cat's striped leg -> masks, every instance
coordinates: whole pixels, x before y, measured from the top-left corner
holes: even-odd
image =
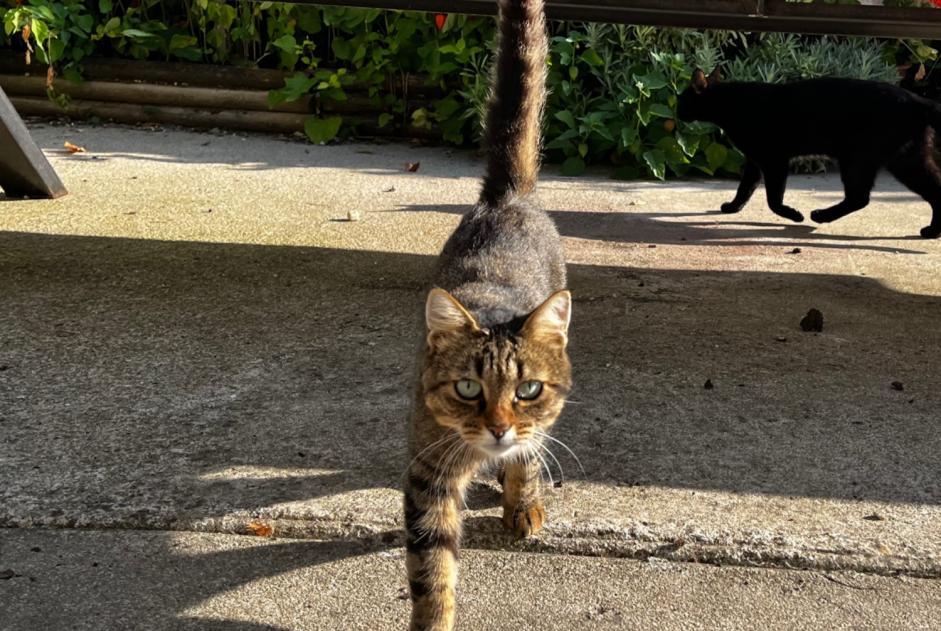
[[[502,477],[503,493],[503,525],[518,537],[523,538],[537,533],[544,523],[546,515],[540,496],[540,478],[539,459],[529,458],[523,461],[514,461],[506,464]]]
[[[461,490],[457,482],[441,485],[435,483],[439,478],[437,471],[417,461],[410,468],[405,493],[406,563],[412,603],[411,631],[449,631],[453,628],[455,611],[455,591],[457,580],[457,565],[461,524],[458,506]]]

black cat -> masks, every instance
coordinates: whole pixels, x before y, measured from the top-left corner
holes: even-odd
[[[721,207],[722,212],[733,213],[740,211],[764,176],[769,208],[777,214],[797,222],[804,221],[801,213],[783,203],[789,160],[802,155],[826,155],[838,161],[846,198],[832,207],[813,211],[810,217],[818,223],[831,222],[866,206],[878,171],[884,166],[903,184],[926,200],[932,207],[932,222],[920,232],[925,238],[937,238],[941,233],[941,170],[933,157],[935,128],[941,126],[941,105],[889,84],[871,81],[831,78],[814,79],[785,84],[769,84],[745,82],[720,82],[718,69],[707,77],[701,70],[695,70],[690,86],[678,97],[678,117],[685,121],[709,121],[721,127],[746,158],[741,180],[735,198]]]

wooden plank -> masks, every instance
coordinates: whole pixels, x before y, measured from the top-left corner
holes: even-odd
[[[546,11],[551,19],[608,22],[706,29],[723,29],[749,31],[793,32],[811,34],[854,35],[880,37],[941,39],[941,9],[792,3],[778,0],[546,0]],[[495,15],[497,4],[494,0],[344,0],[293,0],[299,4],[313,4],[485,15]]]
[[[31,138],[27,129],[5,93],[0,88],[0,185],[7,197],[37,197],[56,198],[68,194],[66,189],[42,152]]]

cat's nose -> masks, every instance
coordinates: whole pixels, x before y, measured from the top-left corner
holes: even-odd
[[[504,435],[505,435],[509,428],[509,425],[501,425],[499,426],[494,426],[488,428],[491,433],[498,442]]]

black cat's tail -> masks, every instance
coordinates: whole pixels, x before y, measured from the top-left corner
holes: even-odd
[[[543,0],[500,0],[499,45],[486,123],[486,137],[488,157],[487,169],[480,201],[489,206],[498,206],[510,195],[524,195],[534,189],[540,165],[541,129],[544,105],[548,47]]]

